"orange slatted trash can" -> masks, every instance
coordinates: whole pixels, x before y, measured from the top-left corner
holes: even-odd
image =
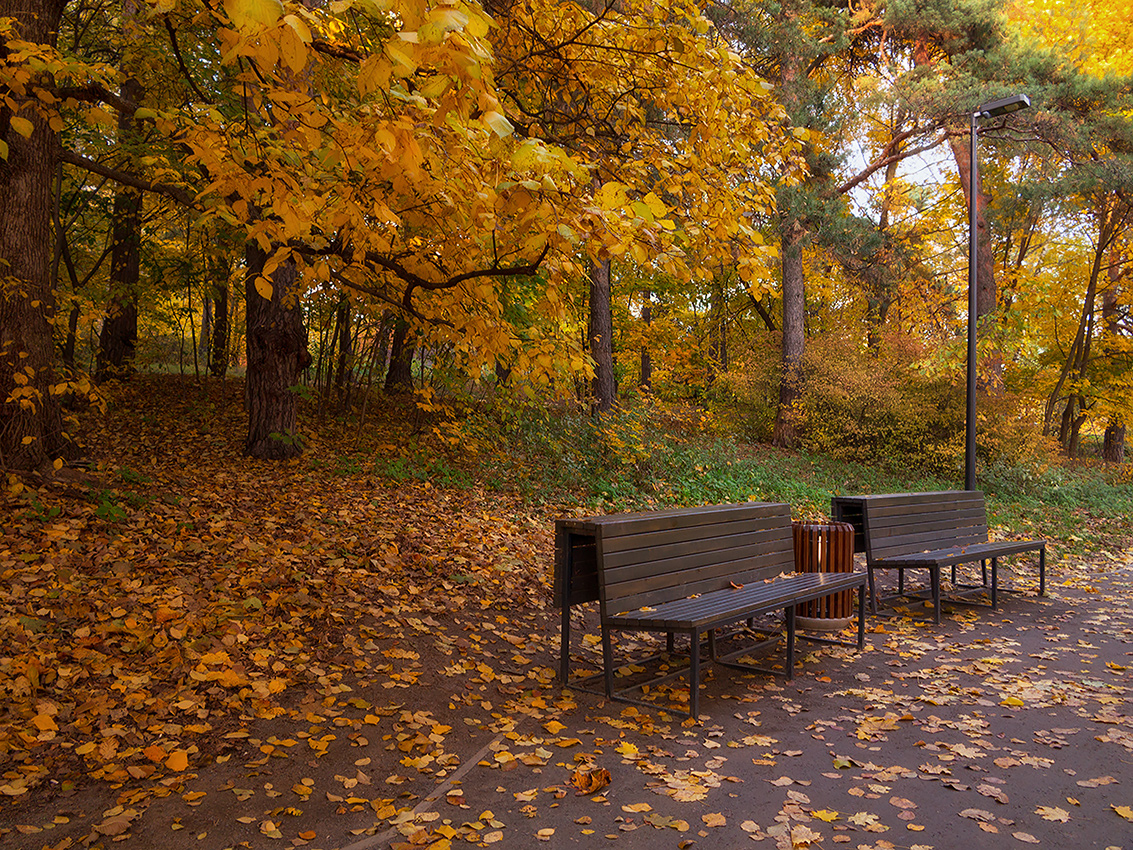
[[[824,523],[792,522],[796,572],[853,572],[854,528],[850,523],[837,522]],[[832,631],[840,630],[850,623],[856,615],[852,589],[796,605],[796,623],[799,628]]]

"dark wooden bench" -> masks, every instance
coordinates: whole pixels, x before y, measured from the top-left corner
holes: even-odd
[[[835,519],[851,522],[860,531],[859,546],[865,550],[872,612],[876,613],[877,605],[874,570],[898,569],[898,595],[905,596],[904,570],[928,570],[935,622],[940,623],[941,599],[940,569],[951,568],[953,586],[968,590],[988,590],[992,609],[998,610],[998,592],[1016,589],[999,587],[999,558],[1035,551],[1039,557],[1039,595],[1045,594],[1045,540],[989,541],[984,496],[980,491],[940,491],[908,494],[889,494],[858,497],[834,497],[832,506]],[[956,585],[956,566],[977,562],[981,564],[982,582],[978,585]],[[990,585],[986,564],[991,561]]]
[[[620,630],[666,633],[671,651],[675,634],[688,636],[688,669],[653,678],[649,685],[684,673],[689,680],[689,715],[697,717],[702,635],[707,632],[710,660],[730,666],[777,673],[729,659],[752,650],[748,648],[723,656],[717,655],[716,630],[751,621],[756,615],[782,610],[785,622],[786,643],[783,675],[793,675],[795,640],[795,606],[839,591],[858,589],[858,650],[864,645],[864,596],[866,576],[862,573],[795,573],[790,508],[784,504],[748,503],[606,517],[594,526],[594,554],[597,567],[606,696],[628,701],[625,694],[642,684],[615,690],[612,632]],[[806,640],[851,645],[839,640],[807,636]]]

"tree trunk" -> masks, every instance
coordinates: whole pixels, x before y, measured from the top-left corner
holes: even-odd
[[[35,87],[52,83],[49,79],[34,79],[27,99],[9,91],[5,94],[19,106],[19,115],[32,123],[29,139],[10,126],[11,110],[0,106],[0,136],[8,147],[8,158],[0,161],[0,276],[8,280],[0,288],[0,467],[14,471],[49,470],[52,462],[67,450],[59,401],[51,390],[56,381],[53,367],[54,329],[56,305],[50,272],[52,257],[52,185],[59,159],[58,137],[41,114]],[[64,4],[61,0],[3,0],[0,4],[0,17],[15,18],[20,36],[29,42],[54,45]],[[0,44],[0,60],[8,51]]]
[[[115,195],[113,211],[110,280],[110,301],[100,334],[95,379],[100,382],[110,379],[125,379],[134,372],[138,325],[138,287],[140,275],[140,248],[142,217],[142,193],[136,189],[122,186]],[[136,79],[128,78],[120,89],[124,100],[138,104],[144,93],[142,86]],[[121,112],[118,117],[119,146],[124,146],[136,129],[129,113]]]
[[[1123,422],[1111,419],[1104,433],[1102,455],[1104,461],[1111,463],[1124,463],[1125,447],[1125,426]]]
[[[986,211],[989,198],[982,188],[982,181],[977,171],[976,201],[977,239],[977,319],[995,312],[997,300],[994,260]],[[956,163],[963,192],[970,209],[971,199],[971,182],[972,166],[968,138],[950,135],[949,142]]]
[[[297,267],[291,259],[280,263],[271,276],[272,291],[270,301],[260,294],[254,282],[263,270],[267,256],[255,241],[249,241],[246,247],[247,368],[245,390],[249,424],[245,453],[260,459],[284,459],[301,455],[303,448],[295,429],[297,414],[296,395],[291,388],[297,384],[301,373],[310,363],[307,335],[299,302]]]
[[[334,381],[337,403],[340,409],[344,403],[347,368],[352,352],[351,314],[350,301],[344,297],[338,306],[340,335],[338,345],[338,362]]]
[[[212,347],[211,349],[214,305],[213,299],[206,295],[203,301],[201,324],[200,344],[206,373],[210,373],[211,367]]]
[[[639,387],[643,393],[652,393],[652,361],[648,338],[641,348],[640,361],[640,372]],[[644,290],[643,295],[642,320],[647,330],[651,328],[653,312],[652,291]]]
[[[232,271],[232,264],[228,254],[209,254],[206,261],[212,282],[213,309],[212,342],[210,348],[211,359],[208,368],[213,377],[224,377],[228,372],[229,348],[229,322],[228,281]]]
[[[713,384],[719,375],[727,371],[728,367],[727,334],[727,311],[725,282],[721,272],[714,277],[712,304],[710,310],[709,344],[708,355],[708,385]]]
[[[412,375],[412,363],[414,352],[414,345],[410,335],[410,324],[399,316],[396,320],[390,345],[390,362],[384,386],[384,392],[391,395],[409,393],[413,392]]]
[[[616,404],[617,389],[614,374],[612,338],[612,308],[611,261],[607,259],[599,262],[591,261],[590,266],[589,331],[590,351],[595,371],[592,387],[593,404],[592,413],[603,413],[609,411]]]
[[[773,445],[793,449],[798,443],[798,403],[803,391],[802,362],[805,344],[805,282],[802,245],[803,227],[797,219],[789,219],[781,223],[781,253],[783,298],[781,372],[779,400],[772,438]]]
[[[1105,334],[1103,344],[1103,354],[1110,355],[1119,348],[1121,331],[1120,324],[1121,314],[1119,300],[1124,269],[1124,265],[1120,252],[1112,249],[1108,266],[1109,284],[1102,294],[1102,317]],[[1102,453],[1103,460],[1110,463],[1123,463],[1125,451],[1125,421],[1121,418],[1111,415],[1104,433]]]
[[[1091,346],[1094,333],[1096,305],[1100,277],[1104,258],[1118,231],[1112,207],[1108,200],[1101,205],[1099,213],[1099,230],[1077,332],[1054,388],[1048,398],[1044,414],[1044,434],[1049,435],[1059,401],[1063,398],[1062,391],[1068,380],[1072,382],[1085,378],[1091,363]],[[1078,397],[1072,392],[1065,405],[1060,430],[1060,443],[1069,450],[1072,431],[1069,427],[1073,421]]]

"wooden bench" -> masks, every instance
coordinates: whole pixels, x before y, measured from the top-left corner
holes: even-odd
[[[685,674],[689,682],[689,715],[697,717],[702,635],[707,632],[710,660],[730,666],[772,672],[749,664],[729,661],[752,648],[718,656],[715,630],[750,621],[759,614],[783,610],[786,638],[784,676],[793,675],[795,639],[795,606],[843,590],[858,589],[858,618],[857,649],[864,647],[865,573],[795,573],[790,508],[784,504],[749,503],[605,517],[594,525],[606,696],[628,701],[625,694],[642,684],[615,690],[612,633],[618,630],[666,633],[672,651],[674,634],[688,636],[688,670],[658,676],[647,685]],[[831,638],[805,637],[810,641],[853,645]]]
[[[992,609],[998,610],[998,592],[1015,589],[999,587],[998,562],[1000,558],[1028,552],[1037,552],[1039,557],[1039,595],[1045,594],[1045,540],[989,541],[984,496],[980,491],[941,491],[907,494],[889,494],[858,497],[835,497],[832,504],[834,518],[851,522],[861,531],[860,544],[864,544],[872,612],[877,611],[874,570],[898,569],[898,595],[905,596],[904,571],[911,569],[928,570],[935,622],[939,624],[941,607],[940,570],[946,567],[952,568],[952,585],[968,589],[989,590]],[[956,585],[956,566],[976,562],[981,563],[982,581],[980,585]],[[991,563],[990,586],[987,574],[987,561]]]

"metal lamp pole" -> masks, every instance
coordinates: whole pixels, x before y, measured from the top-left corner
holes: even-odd
[[[965,490],[972,491],[976,489],[976,409],[977,337],[978,246],[977,229],[977,193],[979,184],[977,150],[978,127],[980,118],[1003,115],[1029,107],[1031,102],[1026,95],[1018,94],[985,103],[971,114],[970,145],[968,288],[966,423],[965,448]]]

